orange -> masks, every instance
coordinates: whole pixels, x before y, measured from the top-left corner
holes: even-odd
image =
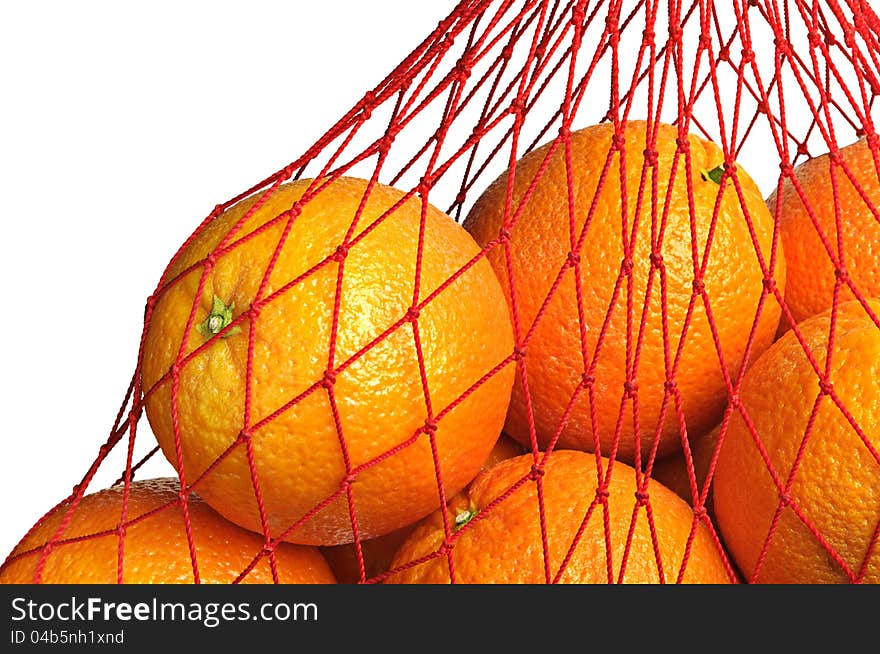
[[[597,456],[578,451],[558,450],[550,453],[536,469],[532,453],[503,461],[480,474],[449,506],[449,520],[453,525],[450,543],[456,583],[544,583],[548,581],[566,583],[652,583],[681,581],[685,583],[728,583],[733,577],[710,530],[674,492],[651,480],[642,492],[643,504],[637,498],[636,470],[622,462],[599,458],[605,483],[597,483]],[[440,511],[423,520],[396,554],[389,583],[448,583],[451,576],[444,548],[444,526]],[[537,482],[541,483],[548,558],[546,571]],[[578,534],[586,515],[584,532]]]
[[[770,195],[767,201],[769,208],[779,216],[780,234],[788,264],[788,283],[785,290],[785,301],[796,323],[831,308],[838,275],[836,269],[847,272],[840,279],[852,283],[863,297],[880,297],[880,269],[877,264],[880,254],[880,189],[877,167],[867,140],[863,138],[840,149],[838,155],[824,154],[808,160],[793,169],[793,180],[787,176],[780,187]],[[855,295],[846,284],[841,284],[840,301],[854,299]],[[788,328],[788,319],[783,317],[780,332]],[[840,233],[837,226],[838,215],[840,219]]]
[[[659,435],[658,457],[680,448],[683,431],[676,407],[679,398],[687,434],[705,434],[719,422],[728,397],[716,336],[730,378],[735,379],[745,360],[749,337],[764,290],[785,283],[785,263],[780,254],[770,266],[774,222],[756,185],[741,166],[727,178],[722,177],[723,154],[715,144],[690,134],[683,142],[678,159],[678,128],[664,124],[654,124],[656,145],[646,146],[647,123],[633,120],[622,127],[618,141],[626,157],[615,146],[615,126],[601,123],[570,133],[570,145],[547,143],[517,161],[510,206],[506,202],[509,172],[497,178],[476,202],[464,224],[480,244],[490,248],[489,257],[519,318],[518,348],[523,357],[504,430],[521,442],[529,443],[532,417],[539,447],[546,448],[558,432],[558,447],[595,451],[597,442],[603,455],[633,462],[639,442],[641,456],[647,455]],[[773,341],[780,314],[779,302],[768,295],[763,303],[749,357],[753,358]],[[707,258],[705,252],[717,203],[717,218]],[[693,299],[693,312],[685,335],[681,336]],[[715,332],[710,327],[707,305],[711,310]],[[689,208],[689,187],[692,191],[693,215]]]
[[[302,544],[333,545],[354,540],[351,511],[356,515],[359,538],[374,538],[411,523],[439,507],[438,478],[451,497],[475,476],[501,433],[513,379],[511,322],[500,284],[472,237],[451,218],[415,195],[353,178],[296,181],[240,201],[200,229],[172,261],[154,300],[143,348],[142,377],[148,420],[166,457],[213,508],[240,526],[271,535]],[[436,471],[432,440],[441,472]]]
[[[364,581],[372,580],[387,572],[396,551],[414,529],[418,523],[414,523],[383,536],[361,542],[361,554],[364,565]],[[357,583],[361,581],[360,565],[355,544],[346,544],[322,548],[322,552],[330,565],[339,583]],[[486,469],[496,463],[523,453],[523,448],[516,442],[502,434],[489,456],[485,461],[482,469]]]
[[[196,581],[177,478],[159,478],[132,482],[129,490],[123,533],[118,530],[122,519],[124,488],[121,484],[84,496],[74,510],[65,528],[46,555],[41,575],[37,576],[37,568],[47,543],[53,539],[62,521],[66,520],[70,504],[64,503],[52,511],[17,545],[0,570],[0,583],[117,583],[120,537],[124,538],[122,554],[122,582],[136,584],[182,584]],[[261,555],[264,545],[262,538],[223,519],[194,493],[186,500],[200,583],[274,583],[269,555]],[[273,549],[278,583],[336,583],[327,563],[316,547],[280,543]]]
[[[841,304],[835,325],[829,377],[822,391],[817,374],[793,331],[789,331],[747,370],[739,396],[743,412],[734,412],[721,446],[714,479],[714,510],[723,539],[748,580],[761,583],[828,583],[852,581],[880,582],[880,556],[877,545],[871,546],[880,517],[880,345],[880,329],[856,300]],[[825,312],[801,322],[798,327],[823,376],[826,369],[831,313]],[[875,315],[880,314],[880,301],[869,304]]]

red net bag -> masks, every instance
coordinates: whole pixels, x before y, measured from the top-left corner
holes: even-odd
[[[877,450],[880,421],[880,278],[874,258],[880,249],[880,162],[873,114],[880,72],[877,17],[865,1],[624,2],[463,0],[390,74],[289,165],[216,207],[180,246],[147,301],[137,366],[110,437],[72,494],[36,523],[2,565],[2,581],[192,582],[583,583],[873,582],[879,579],[880,461]],[[111,451],[122,448],[126,459],[117,484],[101,490],[89,486]],[[164,456],[177,470],[177,479],[139,479],[138,471],[152,456]]]

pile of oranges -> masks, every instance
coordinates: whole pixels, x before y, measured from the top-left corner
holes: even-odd
[[[179,477],[122,483],[60,505],[25,536],[0,569],[0,582],[253,583],[548,583],[815,583],[880,580],[880,271],[880,187],[877,163],[865,139],[797,166],[766,199],[740,162],[733,166],[714,143],[670,125],[635,121],[588,126],[531,151],[484,190],[461,225],[417,194],[355,177],[301,179],[243,199],[202,227],[174,257],[148,307],[139,378],[150,429]]]

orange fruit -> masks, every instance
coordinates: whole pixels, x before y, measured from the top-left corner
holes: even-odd
[[[448,520],[453,524],[450,542],[456,583],[544,583],[548,580],[563,583],[652,583],[681,581],[685,583],[728,583],[732,578],[719,547],[708,528],[674,492],[651,480],[643,490],[644,506],[637,498],[636,470],[622,462],[600,458],[603,475],[608,473],[606,485],[597,483],[597,456],[574,450],[559,450],[551,452],[534,473],[532,453],[503,461],[482,473],[450,504]],[[440,510],[424,520],[401,547],[393,561],[389,583],[449,583],[451,575],[444,549],[444,524]],[[548,567],[546,571],[540,515],[542,505],[545,518]],[[537,480],[541,482],[543,505],[538,502]],[[606,520],[610,546],[606,548]],[[583,533],[577,535],[587,515]],[[602,489],[607,490],[607,500],[603,500]]]
[[[39,579],[36,573],[46,544],[53,539],[62,521],[66,520],[70,504],[64,503],[52,511],[17,545],[0,570],[0,583],[105,584],[117,582],[120,536],[124,537],[122,556],[122,583],[141,584],[184,584],[196,581],[177,478],[159,478],[131,482],[126,509],[124,536],[120,530],[125,488],[121,484],[83,496],[57,541],[49,548]],[[186,500],[200,583],[274,583],[269,555],[260,556],[264,547],[263,538],[224,519],[192,492]],[[335,579],[325,559],[315,547],[280,543],[273,549],[278,583],[335,583]]]
[[[682,426],[675,408],[679,397],[687,434],[706,434],[720,419],[727,401],[727,387],[706,306],[710,307],[716,334],[728,373],[734,380],[746,357],[749,337],[764,289],[785,283],[785,261],[780,255],[770,266],[774,222],[757,187],[741,166],[735,170],[741,195],[730,178],[720,178],[723,155],[717,145],[691,134],[681,142],[690,155],[676,157],[678,128],[657,123],[656,144],[646,149],[646,122],[633,120],[623,127],[618,141],[626,153],[625,165],[615,149],[614,125],[603,123],[572,132],[570,137],[571,195],[569,199],[566,145],[549,143],[523,156],[517,163],[510,207],[507,203],[508,174],[501,175],[478,199],[464,224],[487,253],[519,318],[518,344],[525,381],[517,377],[505,430],[520,442],[529,443],[532,417],[539,447],[546,448],[558,432],[558,447],[594,451],[598,442],[603,455],[634,462],[638,441],[642,457],[648,454],[659,434],[658,457],[681,447]],[[773,341],[780,314],[779,302],[768,296],[763,303],[749,357],[753,358]],[[708,255],[704,256],[717,203],[717,218]],[[682,332],[693,299],[693,311],[685,337]],[[656,183],[657,206],[652,206],[652,186]],[[651,150],[656,150],[656,169],[650,166]],[[760,252],[767,270],[763,271],[756,251]],[[622,230],[632,247],[623,245]],[[646,324],[639,342],[643,314]],[[688,206],[691,188],[693,214]]]
[[[361,555],[364,565],[364,580],[372,580],[387,572],[395,553],[417,525],[417,522],[382,536],[361,542]],[[357,583],[361,581],[361,574],[356,545],[354,543],[320,548],[339,583]],[[524,450],[517,442],[502,434],[489,456],[484,462],[482,471],[498,462],[522,454]]]
[[[876,265],[880,255],[880,217],[877,212],[880,205],[880,182],[873,154],[866,139],[863,138],[840,149],[838,155],[824,154],[808,160],[793,169],[794,180],[786,176],[781,186],[768,197],[767,204],[779,217],[780,235],[788,265],[788,283],[785,289],[785,301],[796,323],[829,309],[832,305],[838,269],[847,271],[841,279],[851,281],[863,297],[880,297],[880,268]],[[840,301],[854,299],[855,295],[846,284],[841,284]],[[779,331],[788,330],[788,319],[783,317]],[[840,234],[837,225],[838,215],[840,219]],[[835,212],[835,201],[840,212]]]
[[[355,511],[359,538],[376,538],[415,521],[440,506],[432,440],[446,492],[454,494],[474,477],[501,433],[513,379],[511,322],[500,284],[472,237],[450,217],[414,195],[352,177],[333,180],[299,180],[238,202],[198,231],[171,263],[154,300],[144,343],[142,373],[148,420],[166,457],[210,505],[234,523],[263,534],[263,518],[270,535],[305,544],[328,545],[351,542],[355,537],[350,511]],[[424,224],[423,248],[419,249],[421,220]]]
[[[743,413],[734,412],[722,442],[714,479],[714,510],[722,537],[747,580],[762,583],[828,583],[852,581],[880,582],[880,556],[877,545],[871,546],[880,517],[880,333],[880,329],[856,300],[840,304],[835,326],[828,385],[822,391],[818,376],[793,330],[786,333],[746,371],[739,396]],[[806,346],[824,376],[831,323],[830,311],[807,319],[798,325]],[[875,315],[880,314],[880,301],[869,304]]]

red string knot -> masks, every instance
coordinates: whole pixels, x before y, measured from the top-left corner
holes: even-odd
[[[220,204],[216,204],[214,208],[211,213],[211,217],[216,217],[216,216],[221,214],[224,210],[224,205]]]
[[[786,57],[790,56],[791,52],[791,47],[789,42],[783,38],[778,37],[774,39],[774,45],[776,49],[779,54]]]
[[[792,499],[791,495],[783,491],[779,493],[779,500],[782,507],[788,507],[792,503]]]
[[[204,258],[204,270],[209,272],[215,267],[217,260],[217,255],[216,251],[212,251]]]
[[[460,59],[457,63],[453,69],[453,75],[458,81],[462,83],[466,81],[471,75],[471,71],[469,63],[465,61]]]
[[[328,369],[324,371],[322,379],[321,384],[324,388],[328,389],[334,385],[336,380],[336,374]]]
[[[672,23],[669,28],[669,35],[671,40],[676,43],[680,42],[683,32],[682,28],[678,24]]]
[[[546,52],[546,43],[541,43],[535,48],[534,55],[537,60],[539,60],[543,58]]]
[[[659,252],[653,252],[649,258],[651,264],[654,268],[659,269],[663,266],[664,260],[662,254]]]
[[[566,141],[570,139],[572,133],[569,125],[564,123],[559,129],[558,133],[561,138]]]
[[[835,37],[832,33],[828,32],[825,36],[825,44],[830,48],[839,45]],[[844,27],[844,33],[845,41],[849,42],[850,39],[847,38],[847,27]],[[851,36],[851,30],[850,32],[850,38]]]
[[[677,384],[675,380],[671,379],[667,379],[664,383],[664,388],[666,393],[671,394],[675,392],[677,388]]]
[[[839,149],[834,148],[828,154],[830,162],[835,165],[842,165],[842,158]]]
[[[501,50],[501,58],[505,60],[509,60],[512,58],[514,47],[514,43],[509,43]]]
[[[757,112],[763,114],[769,114],[769,105],[767,100],[761,100],[757,106]]]
[[[704,280],[700,277],[698,277],[693,280],[692,284],[693,288],[695,294],[702,295],[705,290],[705,285]]]
[[[252,439],[252,435],[247,429],[242,429],[239,433],[237,439],[238,443],[246,443]]]
[[[737,167],[735,161],[731,160],[726,160],[722,165],[724,171],[728,174],[733,175],[737,171]]]
[[[536,480],[539,476],[540,477],[544,476],[545,472],[544,467],[539,464],[533,464],[531,467],[531,472],[530,476],[532,480]]]
[[[739,410],[741,407],[741,400],[740,396],[736,393],[731,393],[729,396],[729,405],[733,408]]]
[[[700,521],[704,521],[708,516],[707,508],[703,505],[699,505],[694,507],[693,508],[693,513],[696,518]]]
[[[717,57],[719,61],[727,62],[729,61],[730,53],[728,46],[724,46],[718,51]]]
[[[406,321],[415,323],[419,317],[420,313],[419,307],[411,306],[406,313]]]
[[[839,267],[834,270],[835,277],[843,284],[846,284],[849,280],[849,275],[847,269],[843,267]]]
[[[658,161],[658,151],[653,148],[646,148],[643,153],[646,163],[652,167],[657,165]]]
[[[262,309],[264,305],[265,300],[253,303],[248,311],[249,318],[252,324],[257,320]]]
[[[782,161],[779,165],[782,176],[787,177],[791,177],[794,169],[792,164],[787,161]]]
[[[643,44],[649,44],[653,43],[656,35],[654,31],[646,27],[642,34],[643,38]]]
[[[367,120],[371,117],[372,111],[375,108],[376,100],[375,94],[371,91],[366,92],[361,101],[362,113],[363,118]]]
[[[698,42],[699,48],[707,50],[711,49],[712,44],[712,40],[710,35],[705,33],[701,33],[699,37]]]
[[[431,419],[427,419],[424,424],[423,429],[422,429],[424,433],[431,435],[435,434],[438,428],[437,423]]]
[[[741,52],[742,59],[742,63],[750,63],[754,61],[755,55],[754,51],[750,48],[743,48]]]
[[[821,37],[819,33],[815,30],[811,30],[808,34],[808,41],[811,47],[816,48],[821,44]]]
[[[511,236],[511,232],[506,227],[502,227],[499,233],[499,240],[502,244],[510,241]]]
[[[625,397],[630,398],[634,397],[638,389],[638,383],[634,380],[627,380],[623,385]]]
[[[831,395],[833,391],[833,385],[830,381],[823,379],[819,381],[819,385],[820,391],[822,395]]]
[[[345,259],[349,251],[349,245],[341,244],[336,248],[332,257],[333,260],[341,264]]]
[[[420,179],[418,187],[418,191],[420,195],[425,199],[434,185],[435,181],[430,175],[426,174]]]
[[[679,136],[676,140],[677,149],[679,153],[684,154],[689,153],[690,149],[690,143],[689,139],[685,136]]]
[[[612,146],[612,150],[617,151],[623,149],[625,142],[625,136],[621,133],[615,132],[611,139]]]
[[[521,98],[517,97],[512,101],[509,109],[510,113],[516,115],[520,115],[524,113],[525,109],[525,104]]]
[[[263,547],[261,552],[262,556],[267,557],[271,556],[275,552],[275,547],[269,543],[265,543]]]
[[[572,10],[572,23],[575,27],[579,27],[584,21],[586,17],[586,12],[585,8],[581,3],[576,3]]]
[[[466,191],[462,190],[456,195],[455,200],[456,204],[461,205],[466,201],[467,197],[467,195]]]
[[[797,145],[797,154],[803,156],[809,154],[809,150],[806,142],[799,142]]]
[[[591,374],[584,372],[581,377],[581,384],[586,390],[595,383],[595,377]]]
[[[867,144],[873,152],[877,152],[880,147],[880,136],[879,138],[876,132],[864,133]]]
[[[522,347],[516,347],[513,354],[514,360],[518,361],[522,361],[526,355],[526,350]]]
[[[349,487],[355,483],[357,476],[356,474],[349,472],[343,479],[344,486]]]
[[[762,283],[766,293],[771,294],[773,293],[776,287],[776,283],[774,278],[771,277],[762,279]]]
[[[597,500],[602,503],[605,503],[610,496],[610,494],[607,487],[598,487],[595,494]]]
[[[634,265],[632,258],[623,258],[621,265],[621,275],[627,276],[632,273]]]
[[[634,493],[638,506],[645,506],[649,501],[649,497],[648,493],[642,490],[638,490]]]
[[[572,268],[579,264],[581,260],[580,255],[572,252],[567,253],[567,260],[566,265],[571,268]]]

